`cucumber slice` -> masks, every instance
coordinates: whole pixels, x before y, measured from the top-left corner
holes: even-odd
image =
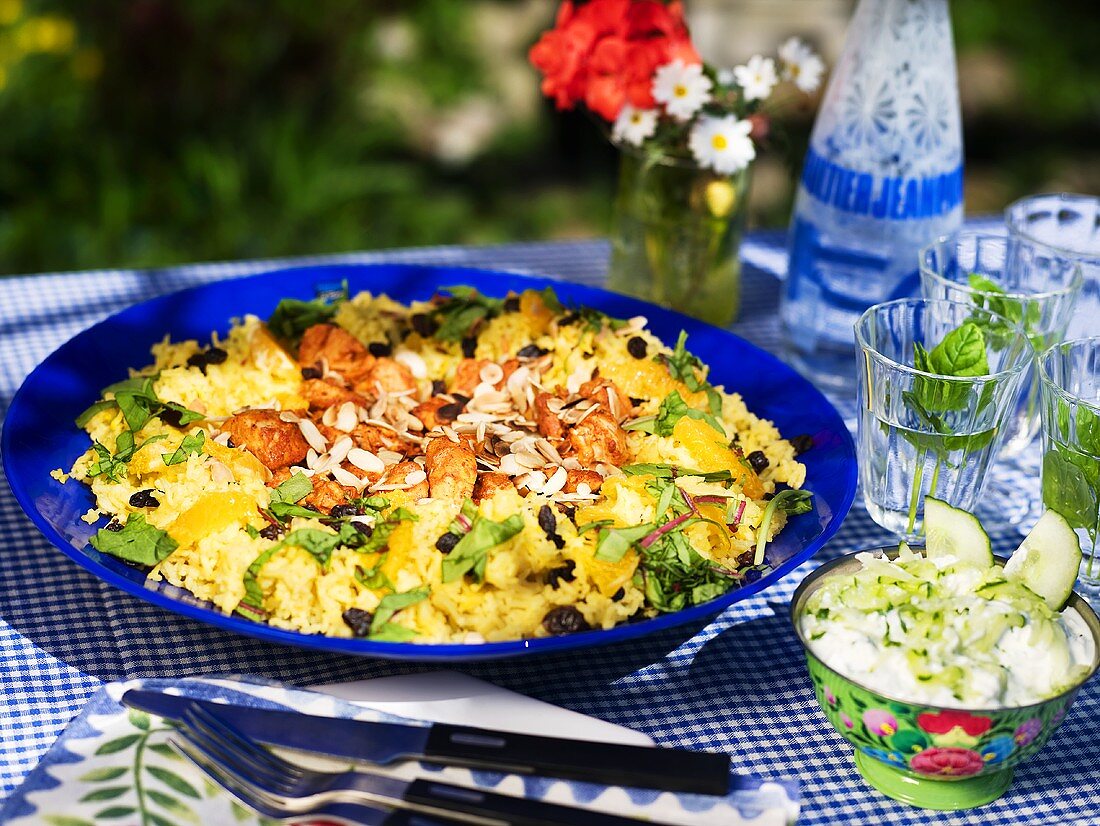
[[[1004,575],[1020,582],[1043,599],[1052,610],[1059,612],[1069,598],[1077,577],[1082,559],[1079,538],[1064,517],[1052,510],[1047,510],[1011,557],[1004,567]]]
[[[992,567],[994,563],[990,538],[974,515],[933,497],[924,497],[924,527],[926,538],[926,556],[930,558],[952,556],[961,561],[987,569]]]

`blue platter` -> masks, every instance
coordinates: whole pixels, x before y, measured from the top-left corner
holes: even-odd
[[[21,507],[45,536],[72,560],[106,582],[161,607],[196,620],[269,641],[339,653],[395,659],[449,661],[487,659],[596,646],[642,637],[677,625],[702,622],[740,600],[764,590],[814,554],[836,532],[852,504],[856,488],[856,462],[853,442],[837,410],[808,382],[776,358],[731,333],[644,302],[591,287],[501,272],[447,267],[407,265],[336,265],[288,269],[200,286],[138,304],[86,330],[58,349],[30,374],[9,407],[1,445],[7,478]],[[814,492],[814,511],[793,518],[766,551],[771,570],[755,582],[736,589],[708,603],[641,622],[566,636],[471,645],[394,643],[321,636],[283,630],[225,614],[175,586],[147,581],[142,571],[92,549],[87,540],[100,525],[87,525],[79,517],[95,504],[89,489],[73,479],[63,485],[48,475],[55,468],[66,469],[88,446],[88,437],[73,424],[75,417],[98,397],[102,388],[127,376],[127,369],[148,363],[150,346],[164,338],[207,340],[212,332],[226,333],[231,318],[251,313],[266,319],[282,297],[313,298],[320,287],[346,280],[352,294],[362,291],[383,292],[402,302],[428,299],[439,287],[466,284],[490,296],[552,285],[565,305],[594,307],[618,318],[645,315],[654,333],[671,344],[682,329],[689,333],[689,349],[711,366],[711,380],[741,394],[752,412],[773,421],[785,436],[812,434],[816,447],[799,457],[807,466],[806,488]]]

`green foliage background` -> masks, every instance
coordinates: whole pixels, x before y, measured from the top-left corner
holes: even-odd
[[[0,0],[0,273],[306,254],[392,246],[597,235],[605,232],[616,161],[597,128],[582,115],[556,113],[537,97],[537,76],[525,64],[525,50],[553,15],[554,3],[453,0],[390,2],[174,0]],[[1012,99],[967,112],[967,149],[975,192],[967,191],[970,211],[998,208],[1015,196],[1050,185],[1100,190],[1100,74],[1097,69],[1095,11],[1085,2],[1034,3],[1029,0],[965,0],[953,8],[960,57],[990,54],[1008,64],[1015,85]],[[808,115],[791,122],[785,181],[793,177],[809,125]],[[784,225],[790,197],[784,192],[755,209],[756,223]]]

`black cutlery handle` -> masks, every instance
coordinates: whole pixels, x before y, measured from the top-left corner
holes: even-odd
[[[430,730],[423,757],[427,762],[466,766],[524,775],[537,775],[571,779],[603,784],[632,786],[679,792],[724,795],[728,793],[730,759],[726,754],[588,742],[486,730],[436,723]]]
[[[502,821],[510,826],[559,826],[564,823],[570,826],[639,826],[641,821],[631,818],[541,801],[486,792],[481,790],[420,779],[412,782],[403,796],[408,803],[439,808]]]

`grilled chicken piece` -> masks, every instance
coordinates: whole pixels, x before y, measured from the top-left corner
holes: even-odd
[[[435,396],[420,404],[411,411],[412,415],[419,419],[424,427],[424,431],[428,432],[444,424],[449,424],[453,422],[454,418],[439,417],[439,409],[453,403],[440,396]]]
[[[487,471],[478,474],[471,498],[478,504],[485,499],[490,498],[498,491],[506,489],[512,489],[514,485],[511,478],[506,474],[497,472]]]
[[[310,379],[302,382],[300,393],[309,403],[310,409],[322,411],[334,405],[340,405],[347,401],[351,401],[360,406],[369,406],[369,401],[363,396],[353,391],[320,379]]]
[[[628,462],[630,457],[627,445],[626,434],[612,416],[604,409],[598,409],[570,428],[568,435],[568,439],[582,465],[591,465],[597,462],[603,462],[619,466]]]
[[[301,462],[307,454],[309,446],[296,423],[281,421],[279,412],[274,410],[246,410],[232,416],[221,425],[221,431],[228,432],[235,445],[245,447],[267,468],[275,470]]]
[[[579,395],[597,402],[610,412],[615,420],[621,422],[632,414],[633,406],[629,396],[622,391],[610,380],[596,377],[581,385],[579,389]]]
[[[476,454],[467,441],[455,443],[446,437],[436,437],[428,442],[425,453],[425,465],[431,498],[460,502],[473,493],[477,476]]]
[[[417,390],[417,382],[410,369],[404,364],[388,357],[380,357],[375,359],[372,367],[364,377],[354,383],[355,389],[362,393],[373,397],[379,395],[379,389],[387,393],[393,394]]]
[[[395,485],[402,486],[414,500],[429,497],[429,484],[427,478],[406,489],[408,474],[424,472],[418,463],[410,461],[403,461],[389,467],[378,484],[382,486]]]
[[[341,328],[330,324],[320,324],[309,327],[303,334],[299,348],[299,363],[304,367],[317,365],[324,358],[330,370],[337,372],[350,384],[355,384],[367,376],[374,365],[375,359],[363,345],[350,334]]]
[[[601,474],[593,470],[579,469],[577,470],[567,470],[567,476],[563,491],[567,493],[576,493],[579,485],[583,483],[588,485],[590,494],[598,492],[603,482],[603,478]]]
[[[458,363],[451,386],[452,390],[468,397],[473,395],[474,390],[481,382],[480,373],[482,368],[491,363],[490,360],[465,358]]]
[[[382,448],[406,455],[412,452],[418,452],[418,446],[416,442],[407,441],[392,430],[374,424],[358,424],[350,435],[358,447],[376,454]]]
[[[561,439],[564,434],[564,429],[558,416],[549,409],[548,404],[550,400],[557,397],[547,392],[539,392],[535,398],[535,419],[539,433],[549,439]]]

